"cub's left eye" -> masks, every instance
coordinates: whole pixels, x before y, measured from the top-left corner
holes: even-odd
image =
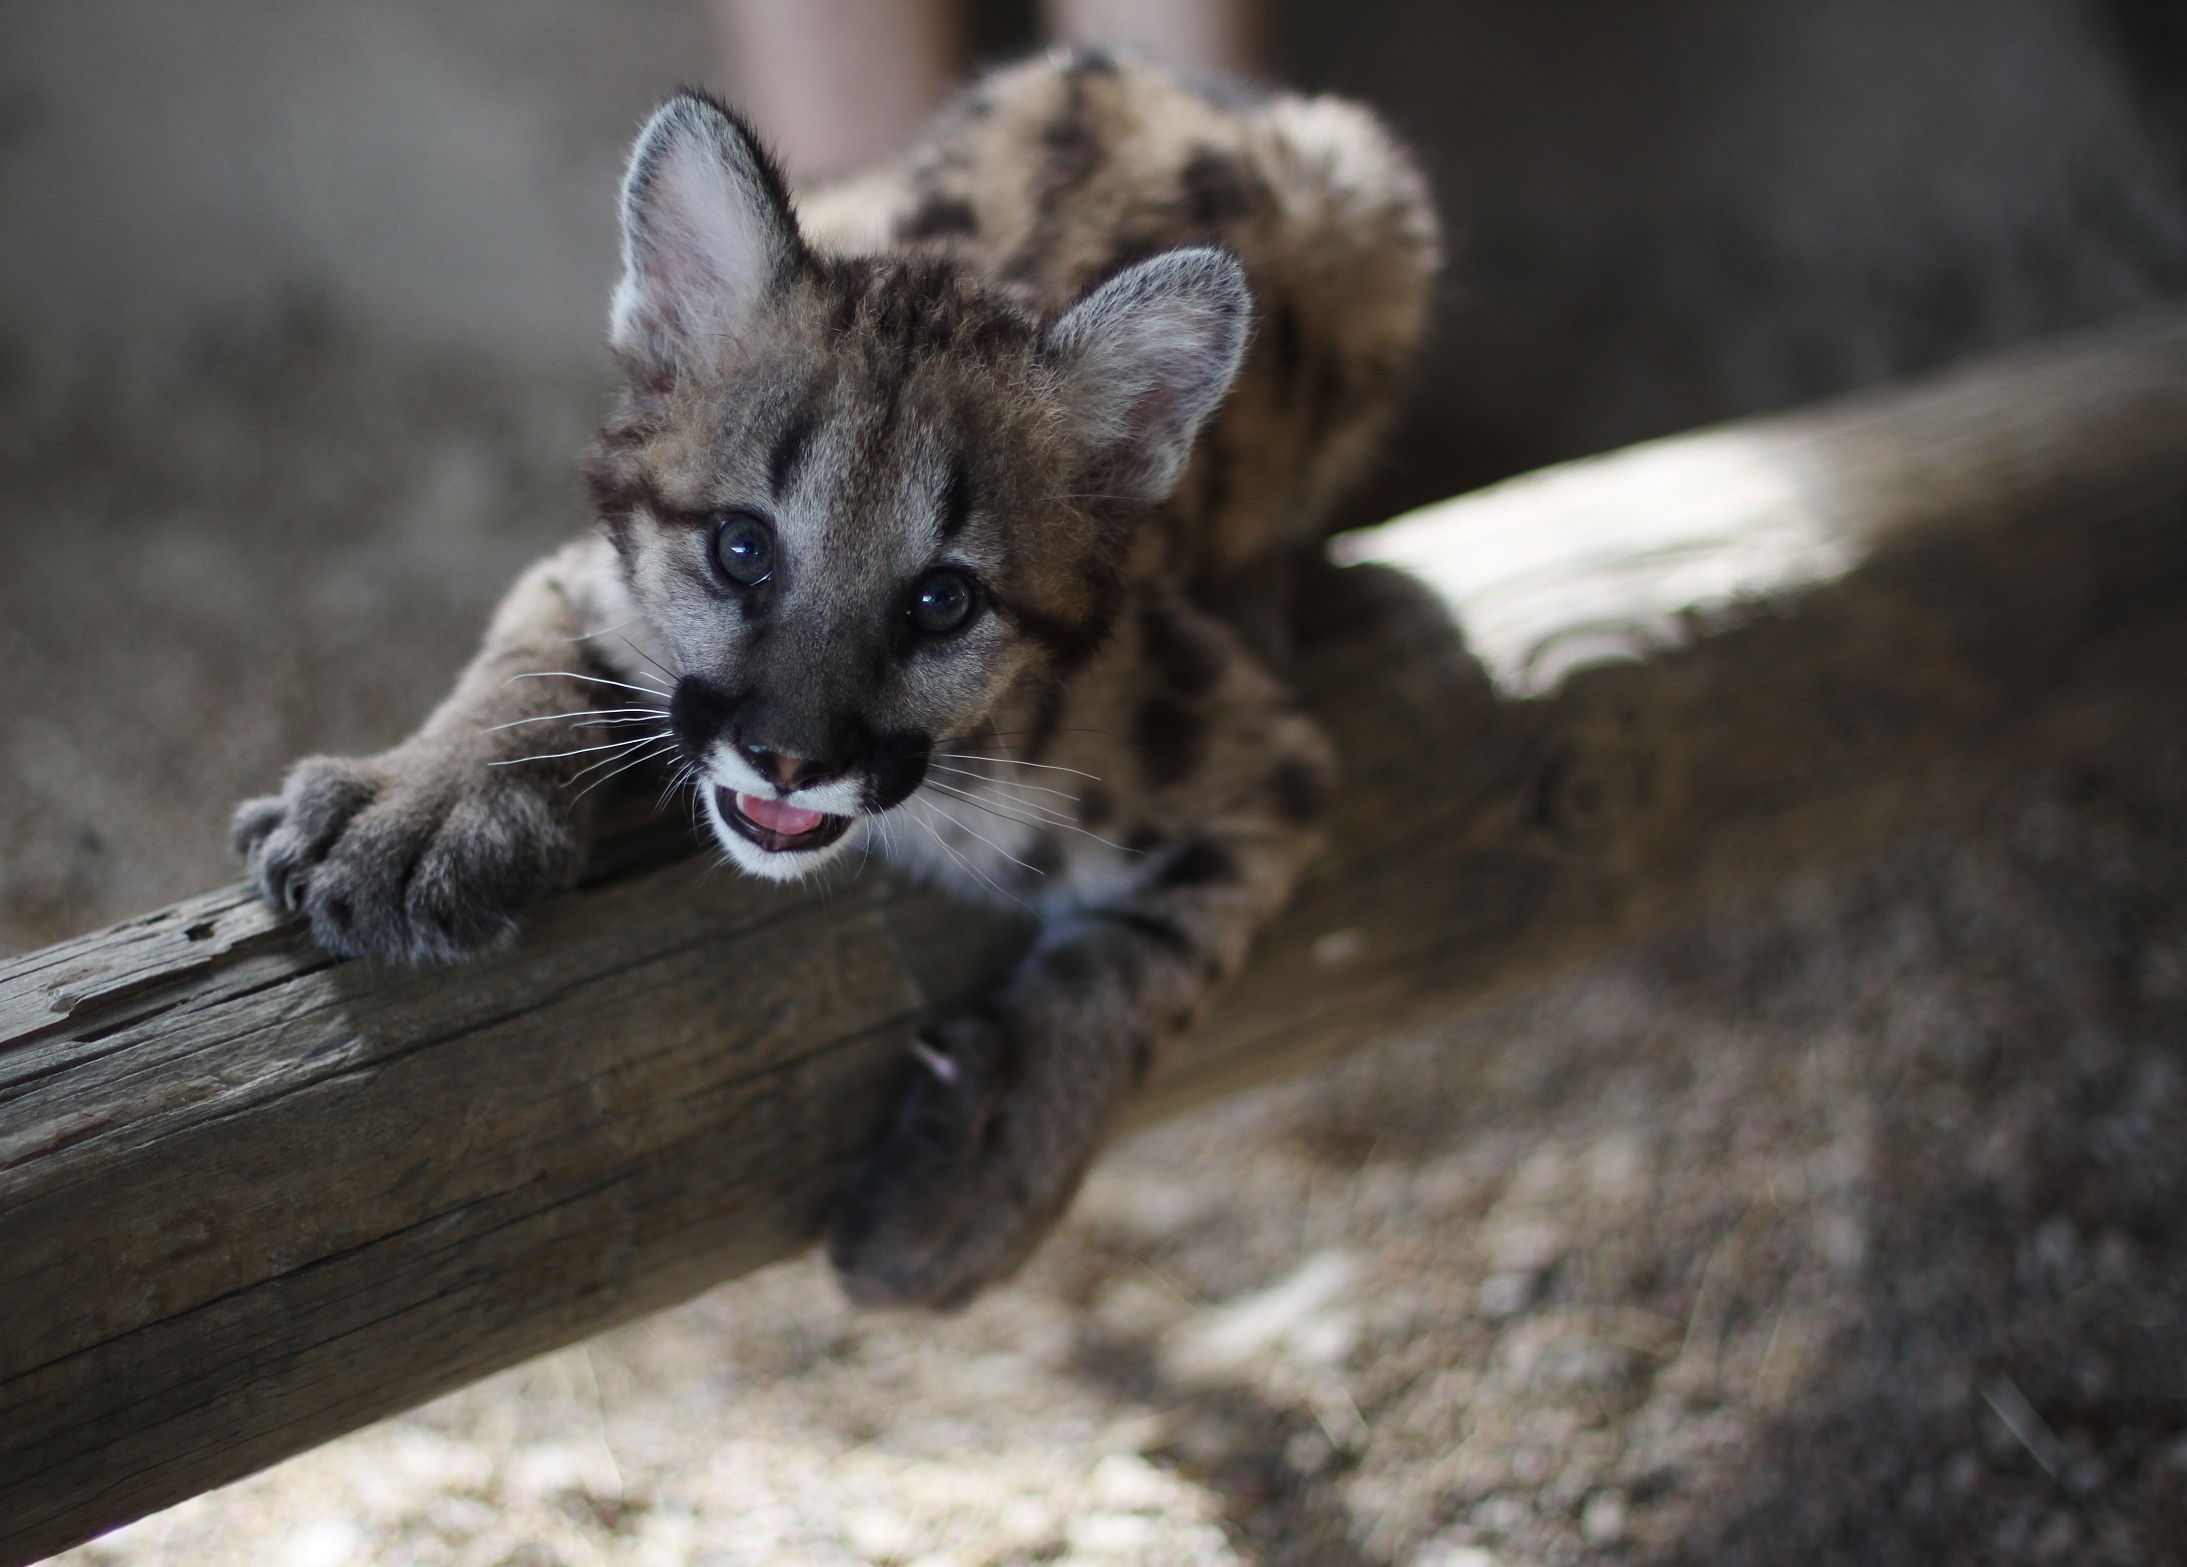
[[[930,572],[915,587],[908,609],[909,618],[916,629],[928,635],[942,635],[958,629],[968,620],[975,606],[975,594],[971,582],[961,573],[945,569]]]
[[[747,588],[755,588],[768,581],[774,569],[776,549],[773,532],[765,520],[754,513],[742,510],[731,510],[714,515],[711,553],[715,567],[727,580]]]

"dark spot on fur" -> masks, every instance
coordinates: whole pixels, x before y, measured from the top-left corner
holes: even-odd
[[[1042,128],[1042,142],[1047,164],[1048,188],[1042,192],[1043,205],[1054,206],[1061,195],[1082,186],[1098,168],[1106,152],[1092,124],[1081,80],[1075,77],[1069,79],[1065,107]]]
[[[1036,760],[1045,752],[1060,724],[1066,705],[1066,693],[1062,682],[1058,680],[1050,683],[1040,694],[1024,753],[1027,759]]]
[[[589,491],[595,515],[619,550],[627,548],[635,513],[642,507],[662,516],[666,510],[650,476],[630,448],[635,442],[611,441],[603,435],[583,464],[583,475]]]
[[[1204,754],[1206,742],[1206,721],[1198,712],[1169,696],[1160,695],[1147,699],[1134,720],[1133,739],[1140,751],[1143,772],[1150,786],[1161,788],[1176,784],[1193,772]]]
[[[1067,227],[1067,204],[1101,167],[1107,150],[1094,124],[1085,84],[1088,77],[1115,71],[1114,63],[1095,53],[1080,51],[1063,70],[1064,103],[1041,130],[1042,162],[1030,231],[1023,245],[1002,270],[1004,278],[1027,281],[1042,276]]]
[[[1041,834],[1019,856],[1022,862],[1022,880],[1036,883],[1054,875],[1063,868],[1063,854],[1053,835]]]
[[[816,410],[808,405],[799,408],[785,424],[770,448],[768,463],[770,494],[779,498],[794,480],[809,451],[819,424]]]
[[[1184,212],[1189,222],[1204,229],[1212,229],[1249,215],[1258,203],[1251,180],[1236,161],[1209,145],[1195,148],[1180,174]]]
[[[1188,841],[1161,874],[1158,885],[1170,889],[1194,887],[1233,881],[1237,874],[1236,859],[1228,849],[1210,839],[1195,838]]]
[[[1070,619],[1046,615],[1022,606],[1011,606],[1004,610],[1006,617],[1025,635],[1042,644],[1048,650],[1058,677],[1074,674],[1098,648],[1106,627],[1094,618]]]
[[[1114,814],[1114,803],[1107,790],[1097,783],[1089,783],[1080,795],[1077,808],[1078,821],[1083,827],[1097,830],[1112,819]]]
[[[1148,608],[1143,618],[1144,645],[1168,689],[1187,698],[1205,696],[1219,680],[1225,664],[1223,647],[1202,629],[1158,608]]]
[[[1051,980],[1068,991],[1083,992],[1092,988],[1102,971],[1102,966],[1084,946],[1074,943],[1065,943],[1049,949],[1040,959],[1040,966]]]
[[[1294,760],[1282,763],[1269,776],[1267,788],[1279,814],[1286,822],[1303,827],[1319,821],[1326,812],[1328,801],[1327,783],[1320,770],[1305,762]]]
[[[966,460],[960,452],[952,462],[940,504],[938,530],[940,538],[946,541],[956,536],[963,528],[969,517],[972,505],[972,484]]]
[[[1135,1089],[1143,1084],[1151,1071],[1155,1056],[1155,1041],[1143,1035],[1132,1040],[1129,1057],[1129,1070],[1131,1086]]]
[[[972,235],[978,232],[977,214],[968,200],[938,192],[929,194],[919,206],[900,220],[896,227],[896,237],[901,242],[909,243],[955,235]]]
[[[1161,831],[1150,824],[1142,824],[1131,829],[1124,841],[1124,847],[1130,852],[1142,855],[1150,853],[1161,846],[1165,840]]]
[[[894,416],[894,404],[906,383],[925,365],[942,358],[994,360],[1020,351],[1037,339],[1039,323],[1016,303],[981,284],[959,260],[943,253],[925,252],[872,258],[831,258],[818,263],[820,286],[831,298],[831,326],[847,359],[862,369],[868,395],[884,405],[880,423],[885,427]]]
[[[1089,911],[1093,917],[1131,931],[1181,959],[1195,955],[1196,945],[1182,927],[1167,918],[1135,910],[1114,908],[1096,908]]]

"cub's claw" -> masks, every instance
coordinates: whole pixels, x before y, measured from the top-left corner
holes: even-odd
[[[1070,1131],[1047,1116],[1006,1022],[976,1015],[944,1025],[913,1046],[920,1063],[886,1133],[864,1158],[838,1197],[828,1233],[828,1253],[849,1296],[863,1304],[954,1308],[1020,1266],[1073,1195],[1093,1146],[1090,1130],[1076,1149]]]
[[[315,941],[338,956],[417,962],[458,960],[503,943],[515,933],[513,915],[574,874],[583,848],[570,823],[536,790],[505,782],[482,767],[429,766],[393,753],[371,760],[309,758],[293,767],[280,795],[246,802],[236,813],[230,839],[269,903],[308,918]]]
[[[946,1085],[955,1086],[960,1080],[960,1069],[954,1060],[923,1040],[914,1039],[910,1047],[915,1057]]]

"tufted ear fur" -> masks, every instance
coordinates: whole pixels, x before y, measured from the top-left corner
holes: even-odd
[[[1151,503],[1166,498],[1183,473],[1196,432],[1228,392],[1242,356],[1251,301],[1242,266],[1228,250],[1191,246],[1156,255],[1119,273],[1062,314],[1047,331],[1046,348],[1063,372],[1066,395],[1078,413],[1086,440],[1099,452],[1104,481],[1112,493]]]
[[[685,90],[668,101],[648,122],[633,149],[621,197],[623,275],[613,295],[609,332],[613,347],[644,374],[719,368],[727,348],[744,335],[768,294],[788,280],[806,255],[782,174],[749,127],[735,114],[702,94]]]

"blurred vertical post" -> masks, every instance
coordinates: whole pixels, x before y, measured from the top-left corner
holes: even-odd
[[[1149,57],[1181,72],[1238,77],[1258,76],[1265,67],[1262,0],[1042,0],[1049,29],[1060,42],[1115,47]]]
[[[713,0],[724,77],[737,101],[780,155],[794,184],[807,184],[860,169],[904,144],[940,103],[965,66],[964,35],[959,6],[952,0]]]
[[[863,168],[902,146],[939,104],[968,63],[966,8],[957,0],[712,0],[720,57],[720,78],[778,152],[795,184],[809,184]],[[1046,26],[1058,42],[1112,47],[1146,56],[1180,71],[1247,78],[1260,73],[1266,63],[1262,0],[1038,0]]]

